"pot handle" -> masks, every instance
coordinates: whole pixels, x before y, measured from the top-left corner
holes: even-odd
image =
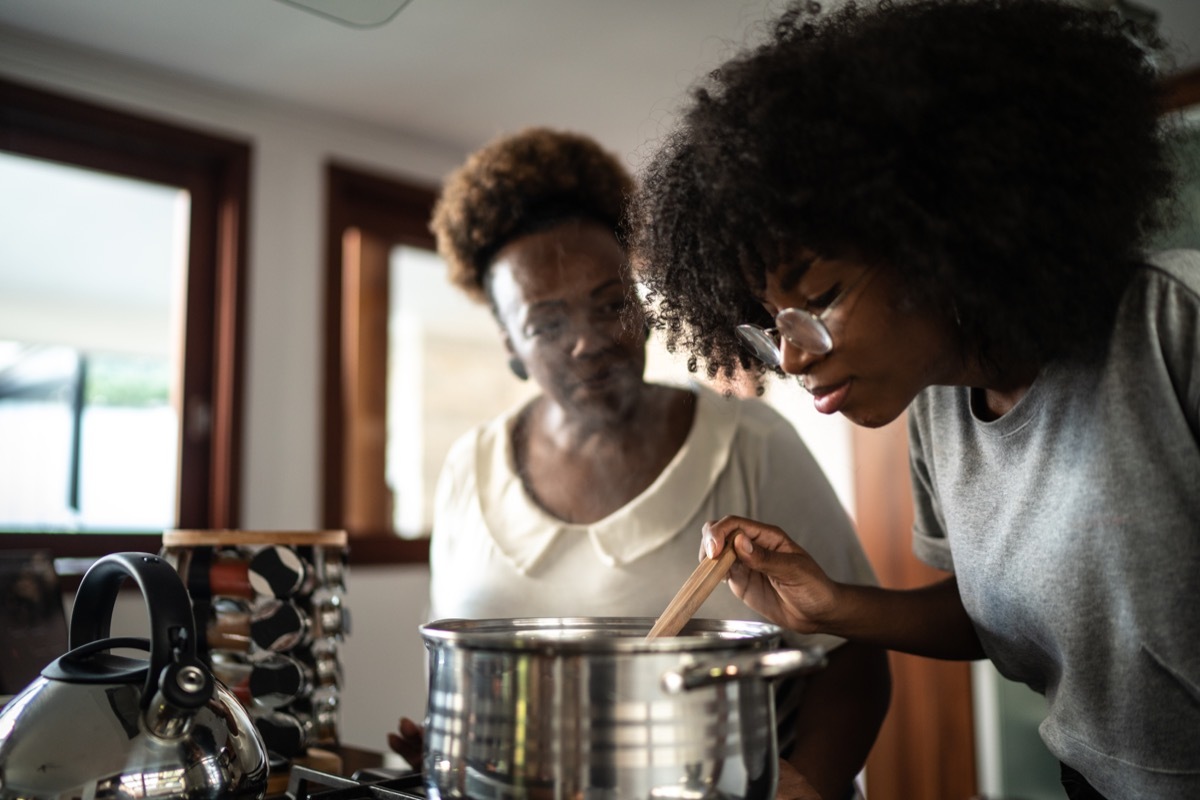
[[[794,674],[808,674],[826,666],[825,650],[818,647],[806,648],[782,649],[754,653],[713,661],[690,664],[665,672],[660,679],[663,687],[670,695],[731,681],[754,679],[769,679]]]
[[[132,577],[143,595],[150,620],[150,662],[142,698],[143,706],[148,705],[160,687],[160,679],[174,676],[186,667],[190,676],[195,673],[189,668],[200,666],[196,653],[196,638],[190,600],[181,577],[171,565],[156,555],[137,552],[108,554],[94,562],[81,580],[73,606],[68,645],[72,651],[81,646],[109,638],[112,615],[118,591],[125,577]],[[180,691],[176,686],[178,680],[163,680],[162,688],[168,699],[180,706],[195,707],[204,703],[211,692],[211,678],[206,678],[208,692],[186,686]]]

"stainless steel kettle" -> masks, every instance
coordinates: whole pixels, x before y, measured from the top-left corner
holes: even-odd
[[[268,759],[265,747],[245,709],[197,657],[195,627],[188,593],[178,573],[157,555],[119,552],[99,559],[85,574],[76,594],[69,635],[70,652],[56,659],[0,712],[0,800],[88,798],[98,800],[200,800],[204,798],[263,798],[267,787]],[[131,576],[142,592],[149,615],[152,638],[109,638],[112,613],[120,584]],[[149,661],[108,652],[114,649],[148,650]]]

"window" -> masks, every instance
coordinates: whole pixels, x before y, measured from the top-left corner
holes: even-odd
[[[428,558],[428,541],[422,538],[402,538],[395,535],[393,494],[387,479],[387,400],[392,253],[398,249],[412,258],[431,258],[435,243],[427,227],[435,197],[433,190],[334,165],[327,167],[326,287],[324,381],[323,485],[322,524],[331,529],[346,529],[354,539],[353,549],[365,561],[422,562]]]
[[[1188,248],[1200,249],[1200,68],[1168,78],[1166,82],[1167,106],[1173,113],[1171,117],[1175,135],[1172,140],[1178,173],[1178,217],[1173,228],[1161,236],[1153,243],[1154,249]]]
[[[244,237],[248,187],[249,146],[0,80],[0,165],[11,170],[39,169],[42,179],[69,182],[51,204],[43,257],[59,239],[98,240],[112,231],[87,227],[103,217],[105,191],[134,196],[141,216],[162,222],[126,249],[129,263],[158,251],[157,271],[125,281],[95,257],[55,265],[74,293],[59,292],[59,315],[29,315],[21,326],[7,313],[0,331],[0,424],[23,429],[39,419],[35,445],[18,457],[6,446],[3,469],[28,471],[28,484],[59,507],[57,511],[36,510],[21,485],[0,478],[0,546],[7,548],[49,547],[57,556],[92,556],[115,550],[156,550],[163,527],[236,527],[239,448],[241,289],[244,279]],[[146,300],[145,317],[158,317],[161,332],[132,347],[139,318],[129,309]],[[44,268],[34,273],[0,273],[6,281],[46,277]],[[69,215],[72,206],[91,201],[91,214]],[[135,535],[63,535],[49,530]]]
[[[177,344],[174,335],[182,316],[180,284],[186,270],[188,194],[183,190],[0,152],[0,436],[6,456],[0,460],[0,530],[35,530],[52,532],[159,531],[174,525],[176,502],[175,468],[178,452]]]
[[[462,433],[537,394],[535,382],[516,380],[506,368],[508,358],[498,333],[497,324],[488,308],[468,298],[447,280],[445,263],[432,252],[401,244],[389,253],[389,315],[385,469],[393,529],[408,538],[427,535],[432,528],[435,481],[451,445]]]

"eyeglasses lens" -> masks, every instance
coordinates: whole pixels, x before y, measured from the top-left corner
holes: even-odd
[[[804,310],[790,308],[782,310],[776,318],[781,334],[793,345],[812,355],[823,355],[831,352],[833,343],[831,335],[823,322]]]
[[[781,352],[778,345],[777,336],[755,325],[745,324],[735,327],[743,345],[754,354],[754,356],[771,367],[779,367],[782,361]]]

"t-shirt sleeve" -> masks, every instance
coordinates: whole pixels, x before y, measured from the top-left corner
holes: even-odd
[[[950,572],[954,571],[953,559],[935,490],[926,449],[929,441],[929,421],[932,414],[927,393],[918,396],[909,409],[907,418],[914,517],[913,530],[913,552],[917,558],[933,567]]]
[[[1195,440],[1200,443],[1200,252],[1180,250],[1157,254],[1151,261],[1171,277],[1159,276],[1150,286],[1147,315],[1150,319],[1163,361],[1175,390],[1181,412],[1185,417]]]

